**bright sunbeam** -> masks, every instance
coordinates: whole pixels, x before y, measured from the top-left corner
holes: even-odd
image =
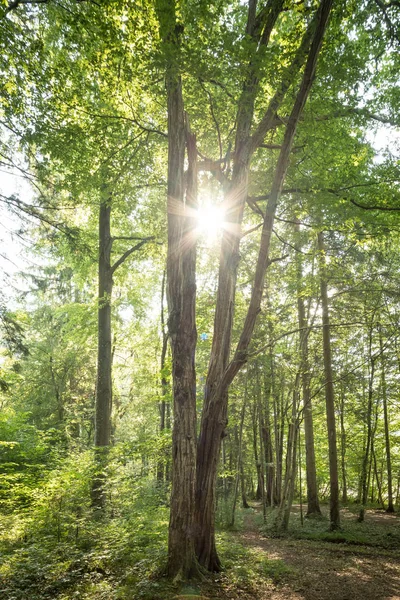
[[[197,216],[197,230],[199,234],[204,236],[211,240],[215,239],[224,225],[224,212],[221,207],[212,205],[204,205],[198,209]]]

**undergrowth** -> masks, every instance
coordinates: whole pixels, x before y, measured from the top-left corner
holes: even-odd
[[[358,522],[357,517],[358,511],[345,509],[341,519],[341,528],[336,531],[329,531],[329,518],[325,515],[327,511],[324,506],[324,516],[317,518],[305,518],[302,525],[298,514],[292,514],[287,532],[277,531],[275,526],[276,510],[269,510],[267,514],[267,522],[261,526],[261,530],[264,535],[271,537],[289,537],[297,539],[304,539],[323,542],[340,543],[355,546],[363,546],[381,548],[391,550],[400,550],[400,524],[397,520],[389,525],[383,525],[368,519],[362,523]]]

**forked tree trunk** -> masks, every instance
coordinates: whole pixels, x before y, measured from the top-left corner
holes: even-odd
[[[240,369],[247,361],[249,346],[263,295],[265,275],[269,260],[270,241],[275,214],[289,162],[294,137],[300,116],[312,85],[318,56],[333,0],[322,0],[321,4],[311,30],[307,32],[296,58],[295,74],[302,64],[310,42],[311,32],[315,31],[300,88],[287,124],[263,223],[260,246],[251,298],[243,329],[232,361],[228,364],[230,351],[237,269],[239,258],[239,234],[247,193],[248,170],[252,153],[258,145],[257,131],[247,143],[238,118],[238,134],[236,139],[233,183],[227,201],[229,228],[223,234],[221,248],[219,278],[212,350],[206,386],[201,428],[198,444],[196,491],[196,552],[201,565],[212,571],[219,570],[221,566],[216,549],[214,524],[216,479],[221,440],[227,421],[227,403],[229,386]],[[283,3],[271,0],[263,35],[267,29],[268,39]],[[263,138],[277,109],[275,96],[273,105],[261,121]],[[244,131],[249,131],[253,114],[247,115]],[[278,92],[283,99],[285,92],[283,83]],[[292,64],[287,72],[291,72]]]
[[[320,267],[320,282],[322,309],[323,333],[323,354],[325,378],[325,389],[326,411],[328,437],[329,455],[330,487],[330,527],[332,531],[340,528],[339,495],[339,488],[337,454],[336,427],[333,379],[331,351],[329,309],[327,287],[326,262],[325,257],[326,253],[323,234],[321,231],[318,235],[319,261]]]

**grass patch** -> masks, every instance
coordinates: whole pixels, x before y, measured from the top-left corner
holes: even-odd
[[[220,532],[217,537],[217,542],[222,562],[224,567],[224,571],[220,578],[222,588],[227,586],[254,591],[262,584],[269,583],[276,583],[280,582],[292,572],[282,560],[274,559],[269,559],[265,552],[258,549],[251,548],[243,545],[238,539],[227,532]]]
[[[334,544],[344,544],[354,546],[363,546],[381,548],[389,550],[398,550],[400,547],[400,522],[396,520],[391,525],[385,525],[369,520],[359,524],[355,516],[347,516],[341,519],[342,528],[337,531],[329,531],[329,519],[325,516],[318,518],[304,519],[304,523],[302,526],[298,514],[291,514],[288,532],[277,533],[274,526],[276,510],[269,510],[267,517],[267,523],[261,527],[261,531],[268,537],[283,537],[324,542],[328,542]]]

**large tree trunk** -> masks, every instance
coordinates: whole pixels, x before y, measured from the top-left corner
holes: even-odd
[[[196,460],[196,391],[195,352],[197,337],[195,318],[196,287],[195,278],[196,253],[195,220],[191,211],[196,198],[196,182],[197,178],[195,141],[189,133],[187,137],[189,166],[186,208],[181,204],[183,215],[176,211],[177,199],[181,197],[183,182],[183,158],[176,160],[185,149],[181,147],[182,139],[179,134],[182,127],[183,107],[181,101],[181,81],[172,83],[169,88],[169,156],[170,160],[168,183],[168,269],[169,331],[172,353],[173,401],[172,483],[167,572],[169,576],[187,578],[197,573],[193,534],[193,525]]]
[[[305,443],[306,454],[307,504],[308,502],[307,516],[318,516],[322,514],[319,506],[316,471],[313,422],[311,392],[310,391],[310,368],[308,356],[308,340],[309,330],[307,321],[302,288],[302,263],[300,254],[296,252],[297,282],[297,297],[298,317],[300,333],[300,349],[301,375],[303,398]],[[298,240],[299,238],[299,224],[295,225]]]
[[[323,317],[323,352],[325,379],[325,392],[329,455],[330,487],[330,524],[331,530],[340,529],[339,499],[339,487],[337,457],[336,426],[332,367],[331,350],[329,309],[327,287],[326,262],[325,257],[326,253],[323,234],[321,231],[318,235],[318,241],[320,268],[320,281],[321,297]]]
[[[172,354],[173,407],[172,468],[172,482],[167,571],[168,576],[185,579],[197,573],[193,534],[194,490],[196,467],[196,393],[195,352],[197,336],[195,318],[196,285],[195,280],[196,259],[195,214],[197,187],[196,145],[185,119],[180,70],[180,41],[181,29],[177,22],[175,0],[160,0],[156,5],[166,65],[166,78],[168,121],[168,198],[167,202],[168,222],[167,289],[169,314],[168,327]],[[184,171],[185,145],[188,149],[188,163],[186,203],[184,196],[185,185]]]
[[[265,275],[269,260],[270,243],[275,214],[289,162],[290,154],[297,125],[313,81],[317,59],[331,8],[332,0],[322,0],[316,19],[311,30],[315,31],[300,88],[287,124],[264,219],[251,299],[242,332],[232,361],[228,364],[230,350],[237,271],[239,259],[239,234],[247,193],[248,173],[254,136],[248,144],[244,144],[243,128],[238,125],[232,186],[226,202],[228,227],[222,238],[216,311],[215,315],[213,344],[206,386],[201,428],[198,444],[196,491],[196,550],[200,563],[209,570],[219,570],[221,565],[216,551],[214,529],[216,479],[221,440],[227,421],[228,389],[237,373],[247,360],[249,346],[263,295]],[[264,29],[269,31],[268,39],[283,3],[270,0],[267,23]],[[272,122],[272,117],[276,112],[276,96],[284,97],[286,80],[274,99],[270,115],[269,109],[259,125]],[[310,31],[301,45],[301,61],[297,55],[295,74],[301,65],[310,43]],[[244,131],[250,131],[252,116],[247,111]]]
[[[99,248],[98,271],[98,339],[97,372],[95,414],[95,438],[94,442],[95,450],[96,473],[92,483],[92,505],[99,509],[104,508],[105,503],[104,480],[104,469],[106,460],[107,450],[110,444],[112,396],[112,345],[111,322],[111,302],[113,281],[112,277],[111,256],[112,243],[110,222],[111,206],[111,198],[107,197],[101,199],[99,217]]]

